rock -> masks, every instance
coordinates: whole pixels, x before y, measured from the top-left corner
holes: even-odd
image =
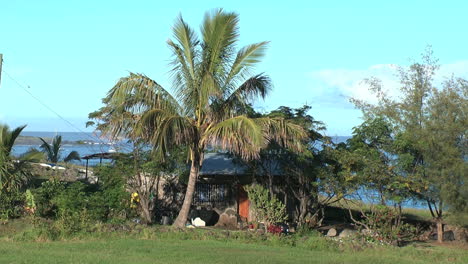
[[[344,230],[340,232],[339,237],[340,238],[344,238],[348,237],[355,236],[357,232],[356,230],[348,229],[344,229]]]
[[[170,225],[171,220],[169,216],[162,216],[162,224],[165,225]]]
[[[227,209],[225,212],[225,214],[229,215],[230,216],[236,216],[237,214],[235,210],[231,209]]]
[[[443,240],[446,241],[451,241],[455,240],[455,236],[453,231],[445,231],[443,234]]]
[[[455,240],[455,236],[453,231],[449,230],[451,231],[444,231],[443,236],[443,241],[451,241]],[[438,238],[438,234],[435,232],[430,234],[429,237],[430,240],[437,240]]]
[[[468,230],[465,228],[458,226],[456,226],[446,225],[445,228],[446,231],[452,231],[454,235],[454,240],[464,243],[467,243],[468,241]],[[445,233],[444,231],[444,235],[445,237]]]
[[[192,219],[192,225],[196,227],[202,227],[206,226],[206,222],[201,219],[202,218],[196,217],[198,218]]]
[[[225,213],[224,213],[222,214],[221,214],[218,221],[215,225],[216,226],[224,227],[232,229],[236,229],[237,227],[237,217],[235,216],[231,216]]]
[[[326,235],[326,236],[330,237],[334,237],[337,236],[338,233],[336,229],[334,228],[330,228],[332,229],[329,229]]]

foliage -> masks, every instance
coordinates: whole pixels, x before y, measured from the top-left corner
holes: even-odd
[[[12,130],[11,131],[7,125],[0,124],[0,210],[1,218],[19,217],[22,212],[22,207],[24,203],[24,196],[23,192],[29,182],[31,175],[29,171],[29,162],[36,161],[42,157],[36,153],[27,153],[20,157],[12,157],[11,152],[15,141],[26,126],[22,126]]]
[[[264,221],[268,225],[279,223],[282,223],[287,220],[286,211],[285,205],[274,196],[271,196],[267,189],[257,184],[253,184],[245,188],[253,207],[258,221]]]
[[[0,220],[7,220],[11,218],[16,218],[21,216],[23,212],[24,198],[24,193],[23,193],[19,191],[12,191],[8,192],[0,192]]]
[[[65,189],[65,184],[54,178],[52,178],[47,181],[43,182],[39,188],[35,189],[33,193],[34,193],[36,201],[37,207],[37,213],[39,216],[48,217],[55,216],[57,213],[57,207],[55,203],[54,203],[52,199],[57,196],[61,194]]]
[[[59,162],[61,158],[60,154],[60,150],[62,145],[62,138],[59,134],[53,138],[53,140],[51,144],[50,144],[46,142],[43,138],[38,138],[42,141],[42,145],[40,146],[41,150],[45,153],[48,161],[54,163],[55,163]],[[64,159],[65,162],[68,162],[72,160],[80,160],[80,156],[78,152],[76,151],[71,151]]]
[[[21,132],[26,126],[21,126],[11,131],[7,125],[0,124],[0,192],[8,192],[20,190],[27,184],[31,175],[28,171],[28,163],[32,161],[36,161],[42,156],[35,153],[28,153],[20,157],[12,157],[11,151],[16,140]]]
[[[36,204],[34,195],[33,195],[29,189],[27,189],[25,193],[25,210],[29,212],[30,213],[34,214],[36,209]]]
[[[401,221],[401,213],[397,210],[384,206],[376,206],[371,212],[364,215],[365,218],[361,225],[366,227],[365,232],[362,233],[364,238],[368,242],[383,243],[391,245],[397,245],[403,241],[412,241],[419,235],[416,227]]]
[[[408,192],[415,198],[426,201],[432,215],[438,226],[438,240],[442,242],[444,210],[448,209],[457,212],[468,213],[467,193],[465,185],[468,175],[466,158],[468,117],[467,119],[468,101],[468,81],[453,77],[445,81],[442,87],[437,87],[433,80],[439,67],[430,47],[422,57],[422,61],[413,63],[409,68],[400,67],[399,74],[401,87],[399,88],[400,98],[392,98],[387,95],[378,80],[370,78],[369,83],[373,92],[377,95],[378,103],[374,105],[358,100],[353,100],[368,119],[382,118],[393,127],[393,138],[395,142],[394,154],[396,158],[396,170],[406,181]]]

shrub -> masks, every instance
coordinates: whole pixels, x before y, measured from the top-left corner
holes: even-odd
[[[35,199],[37,208],[36,212],[39,216],[46,217],[55,217],[57,213],[57,205],[53,202],[53,198],[61,194],[65,189],[65,184],[54,178],[42,183],[40,188],[35,189],[33,192]]]
[[[372,243],[396,245],[403,241],[413,240],[417,235],[418,231],[417,228],[409,224],[402,222],[399,214],[394,209],[384,206],[376,206],[368,215],[367,213],[361,225],[368,229],[361,235],[366,242]]]
[[[23,193],[19,191],[12,191],[8,192],[0,192],[0,220],[7,220],[7,219],[19,217],[23,212],[24,200],[25,202],[24,196],[25,198],[24,193]]]
[[[252,185],[245,187],[255,212],[257,220],[261,221],[265,221],[269,225],[283,222],[287,220],[286,210],[286,206],[274,196],[270,198],[270,195],[267,189],[259,185]]]

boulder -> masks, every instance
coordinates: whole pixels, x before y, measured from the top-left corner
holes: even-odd
[[[224,213],[219,216],[219,219],[215,226],[224,227],[232,229],[236,229],[237,227],[237,217],[234,215],[229,215],[225,213]]]
[[[453,241],[455,240],[455,236],[453,231],[449,230],[451,231],[445,231],[443,234],[443,240],[446,241]]]
[[[339,237],[340,238],[344,238],[354,236],[356,235],[357,231],[352,229],[344,229],[344,230],[340,232]]]
[[[330,237],[334,237],[338,235],[338,233],[336,229],[334,228],[332,228],[328,230],[326,236]]]
[[[454,240],[464,243],[467,243],[468,241],[468,230],[465,228],[458,226],[446,225],[445,228],[446,231],[452,231],[454,235]],[[445,233],[444,231],[444,235],[445,237]]]
[[[449,230],[451,231],[444,231],[443,236],[443,241],[451,241],[455,240],[455,236],[453,231]],[[430,240],[436,240],[438,239],[438,235],[437,232],[434,232],[430,234],[429,237]]]

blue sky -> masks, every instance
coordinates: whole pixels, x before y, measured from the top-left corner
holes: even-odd
[[[240,45],[267,40],[272,42],[264,59],[256,71],[267,73],[273,80],[274,90],[266,100],[257,102],[256,107],[262,111],[272,110],[282,105],[298,107],[306,103],[312,106],[311,114],[317,119],[326,122],[328,135],[350,135],[352,127],[360,123],[360,113],[348,101],[349,96],[373,100],[360,81],[372,75],[382,78],[390,90],[396,86],[393,64],[408,65],[410,57],[417,58],[427,45],[431,45],[442,66],[441,75],[455,74],[467,78],[468,56],[468,38],[466,34],[468,2],[463,1],[236,1],[126,1],[67,1],[1,0],[0,53],[4,54],[3,74],[0,86],[0,121],[14,127],[26,123],[28,131],[76,131],[34,99],[9,77],[16,79],[28,91],[77,127],[83,130],[88,114],[101,106],[101,99],[120,77],[126,76],[129,71],[143,73],[169,88],[171,83],[167,73],[170,54],[165,41],[171,37],[171,26],[179,13],[197,30],[206,11],[220,7],[240,14]]]

